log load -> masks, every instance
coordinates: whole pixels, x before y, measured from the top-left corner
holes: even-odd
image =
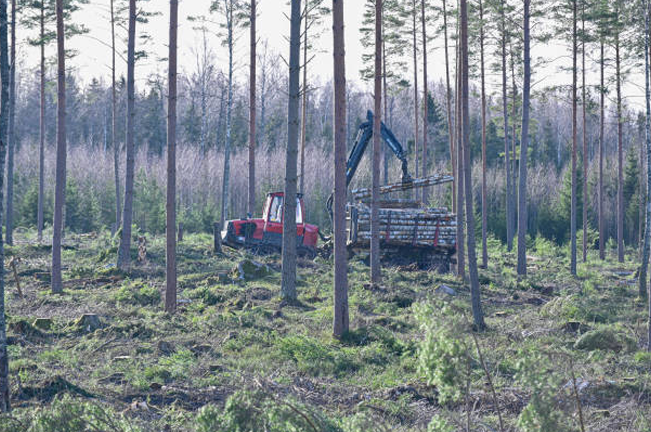
[[[445,174],[438,174],[430,176],[387,185],[380,187],[380,194],[385,194],[395,192],[405,191],[413,189],[438,185],[451,182],[455,179],[451,175]],[[371,188],[364,188],[360,189],[356,189],[351,192],[354,199],[360,201],[371,198],[372,190]]]

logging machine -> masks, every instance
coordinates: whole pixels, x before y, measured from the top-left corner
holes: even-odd
[[[380,203],[379,217],[380,221],[380,237],[384,262],[409,265],[414,264],[423,269],[435,269],[443,272],[447,271],[456,251],[455,238],[456,216],[443,208],[425,208],[420,202],[409,199],[400,198],[396,199],[383,199]],[[261,253],[281,252],[282,243],[284,208],[284,192],[275,192],[267,195],[262,218],[253,219],[250,215],[244,219],[227,221],[221,234],[223,243],[233,247],[245,247]],[[359,189],[351,191],[355,202],[347,205],[347,245],[352,252],[368,250],[370,239],[370,189]],[[388,127],[381,121],[381,138],[401,163],[402,178],[400,183],[380,187],[380,194],[397,193],[452,182],[454,177],[447,175],[435,175],[414,180],[409,173],[407,160],[403,147]],[[297,254],[311,258],[316,257],[318,237],[322,238],[318,227],[304,222],[304,206],[302,195],[297,194],[296,206]],[[367,120],[359,126],[357,135],[346,164],[346,184],[350,185],[373,135],[374,113],[367,111]],[[332,215],[332,194],[326,202],[328,213]]]

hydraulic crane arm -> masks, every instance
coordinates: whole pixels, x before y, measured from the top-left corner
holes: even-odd
[[[370,109],[367,113],[367,121],[360,125],[356,139],[347,161],[346,168],[346,175],[347,187],[353,178],[368,145],[373,135],[373,129],[374,117]],[[402,162],[402,181],[405,182],[411,181],[412,179],[408,171],[408,163],[402,146],[389,128],[381,121],[381,136],[383,140],[395,155]]]
[[[346,166],[346,186],[349,186],[354,176],[369,143],[373,135],[373,129],[374,117],[370,109],[367,113],[367,121],[360,125],[358,131],[353,147],[349,155]],[[388,127],[381,121],[381,138],[401,162],[402,166],[402,179],[403,183],[411,182],[412,178],[408,171],[408,162],[403,147]],[[332,217],[332,207],[333,195],[331,195],[326,204],[329,215]]]

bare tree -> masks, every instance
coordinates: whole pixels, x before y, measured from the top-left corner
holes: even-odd
[[[487,203],[487,180],[486,176],[487,164],[486,160],[487,156],[486,147],[486,96],[485,73],[484,44],[485,44],[484,23],[484,12],[482,0],[479,0],[480,28],[480,63],[481,85],[481,108],[482,150],[482,175],[481,198],[482,228],[482,267],[486,268],[488,264],[487,235],[487,218],[488,214]]]
[[[178,0],[170,0],[169,48],[168,89],[168,111],[167,185],[166,222],[166,287],[165,308],[167,313],[175,313],[177,305],[177,279],[176,256],[176,149],[177,97],[177,45],[178,23]]]
[[[296,225],[297,169],[297,162],[299,131],[300,78],[300,38],[301,16],[301,0],[291,0],[290,50],[289,63],[289,89],[288,112],[288,122],[284,198],[283,236],[282,243],[282,266],[281,291],[283,302],[291,304],[297,302],[296,281],[296,253],[297,231]]]
[[[2,102],[0,110],[0,173],[4,173],[4,168],[9,110],[9,104],[5,103],[9,97],[9,83],[10,85],[8,50],[8,29],[7,0],[0,0],[0,79],[1,83],[0,98]],[[9,364],[7,346],[5,302],[4,263],[4,246],[2,234],[0,229],[0,413],[10,411]],[[4,175],[0,175],[0,228],[2,225],[2,212]]]
[[[601,260],[605,260],[605,231],[604,208],[604,192],[603,169],[604,156],[605,122],[605,47],[603,35],[600,40],[600,86],[599,90],[600,96],[600,114],[599,137],[599,160],[598,201],[599,247],[599,255]]]
[[[349,330],[348,292],[347,279],[346,219],[346,194],[347,190],[346,179],[346,88],[345,65],[344,14],[343,0],[333,0],[333,40],[334,74],[334,174],[335,184],[333,218],[334,226],[334,305],[333,334],[339,338]]]
[[[468,50],[468,15],[467,0],[460,0],[460,13],[461,23],[460,27],[461,47],[461,85],[462,137],[460,143],[463,147],[464,159],[464,178],[466,214],[467,234],[468,264],[471,288],[471,299],[474,325],[480,331],[486,328],[482,311],[476,252],[475,231],[473,212],[472,178],[470,156],[470,128],[469,105],[469,73]]]
[[[61,246],[64,217],[63,211],[65,203],[66,173],[66,158],[67,154],[66,145],[66,81],[65,58],[64,12],[63,7],[64,0],[56,0],[56,10],[57,64],[57,142],[54,209],[52,249],[52,269],[51,284],[53,293],[62,293],[63,289],[61,269]]]
[[[250,65],[249,88],[249,160],[248,169],[249,167],[248,183],[248,213],[252,215],[255,213],[255,169],[256,137],[256,52],[257,45],[256,24],[256,0],[251,0],[250,7]]]
[[[582,253],[582,257],[584,264],[587,260],[587,245],[588,239],[587,235],[588,229],[588,215],[587,211],[588,205],[588,152],[586,114],[586,103],[587,98],[586,94],[587,90],[586,85],[586,68],[585,64],[586,52],[586,40],[587,38],[585,26],[586,17],[585,6],[585,0],[581,0],[581,16],[582,28],[581,32],[582,42],[582,138],[583,176],[582,181],[583,191],[582,222],[583,226]]]
[[[8,245],[13,245],[13,205],[14,173],[15,133],[15,117],[16,95],[16,4],[16,0],[12,0],[11,27],[12,25],[11,35],[10,70],[9,107],[8,152],[7,169],[7,200],[6,223],[6,241]]]
[[[571,252],[571,258],[570,269],[572,276],[577,274],[576,268],[577,264],[576,252],[576,208],[577,204],[576,189],[577,189],[576,180],[577,148],[577,59],[578,55],[577,28],[577,0],[572,0],[572,12],[573,16],[572,23],[572,56],[573,60],[572,73],[572,149],[571,176],[571,211],[570,220]]]
[[[37,209],[37,237],[39,244],[42,240],[42,236],[44,221],[44,176],[45,152],[45,79],[45,4],[41,1],[40,10],[40,100],[39,136],[39,187]]]
[[[416,176],[419,176],[419,151],[418,153],[419,145],[419,102],[418,79],[418,62],[417,19],[418,10],[416,0],[412,0],[411,10],[412,18],[412,31],[413,59],[414,99],[414,163]]]
[[[616,6],[616,27],[614,35],[616,62],[616,87],[617,99],[616,103],[617,121],[618,149],[618,160],[617,217],[617,226],[618,258],[619,263],[624,262],[624,209],[623,186],[623,121],[622,98],[622,87],[620,31],[619,27],[620,23],[620,17],[619,2],[615,2]]]
[[[523,276],[527,274],[526,244],[527,222],[527,167],[529,136],[530,94],[531,80],[530,37],[530,0],[524,0],[524,32],[523,36],[524,48],[524,73],[522,109],[521,147],[520,152],[518,206],[518,251],[517,274]]]
[[[374,108],[375,112],[373,128],[372,182],[371,215],[371,240],[370,249],[371,255],[370,259],[371,263],[371,282],[375,284],[379,283],[381,279],[379,228],[379,202],[380,164],[380,137],[382,86],[382,4],[383,0],[375,0],[375,58],[374,63],[375,67],[374,80]],[[425,160],[423,160],[423,170],[425,166]]]
[[[135,48],[136,26],[136,0],[129,0],[128,44],[127,53],[127,119],[126,142],[126,170],[125,193],[122,224],[122,232],[120,244],[118,251],[118,267],[123,270],[128,270],[130,266],[131,232],[131,227],[133,215],[133,197],[135,165],[134,132],[135,108]]]
[[[461,44],[457,42],[456,59],[456,91],[457,95],[455,103],[455,119],[456,135],[457,139],[456,144],[456,157],[454,163],[456,163],[456,172],[458,176],[456,186],[456,197],[457,220],[456,232],[457,264],[457,276],[463,280],[466,280],[465,265],[464,228],[464,185],[465,175],[464,166],[463,131],[463,126],[462,122],[463,118],[461,94],[462,94],[462,71],[463,67],[461,53]],[[459,15],[457,22],[457,41],[459,41],[461,20]],[[459,14],[461,9],[458,9]]]
[[[421,14],[422,36],[423,75],[423,129],[422,152],[422,176],[425,177],[428,173],[428,160],[427,156],[428,148],[428,89],[427,66],[427,39],[426,16],[426,4],[425,0],[421,0]],[[422,197],[423,204],[427,206],[428,200],[428,188],[423,188]]]
[[[640,267],[638,280],[639,294],[640,298],[647,298],[647,274],[651,244],[651,86],[649,74],[650,70],[649,60],[649,49],[651,49],[649,41],[649,33],[650,29],[649,18],[649,0],[644,0],[645,28],[645,107],[646,111],[645,126],[646,161],[647,167],[647,182],[645,202],[645,223],[644,238],[642,252],[642,258]],[[648,346],[651,346],[651,338]]]

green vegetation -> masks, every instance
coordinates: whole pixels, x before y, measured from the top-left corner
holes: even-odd
[[[115,238],[106,233],[67,236],[63,295],[51,295],[46,265],[49,249],[30,242],[33,232],[20,233],[8,255],[22,258],[17,268],[25,298],[18,297],[12,275],[7,275],[10,372],[14,412],[0,419],[0,432],[17,431],[229,431],[443,431],[464,430],[469,417],[473,430],[499,430],[498,412],[471,333],[468,289],[452,276],[398,268],[385,268],[383,286],[370,286],[363,256],[349,261],[351,331],[339,342],[331,336],[332,306],[332,264],[327,259],[299,260],[299,306],[279,307],[279,256],[253,256],[226,247],[223,255],[214,255],[210,235],[187,234],[179,248],[179,312],[171,317],[163,313],[164,267],[164,237],[148,237],[147,262],[136,264],[128,276],[114,269]],[[531,242],[530,277],[519,280],[515,274],[515,257],[496,241],[489,241],[492,262],[479,274],[489,331],[476,335],[495,390],[506,431],[580,431],[572,372],[587,430],[649,431],[651,357],[643,351],[646,305],[637,298],[633,260],[619,266],[613,261],[599,262],[591,249],[588,264],[578,266],[578,279],[569,276],[567,249],[539,237]],[[236,267],[247,259],[266,264],[269,274],[241,280]],[[438,289],[445,284],[456,296]]]

